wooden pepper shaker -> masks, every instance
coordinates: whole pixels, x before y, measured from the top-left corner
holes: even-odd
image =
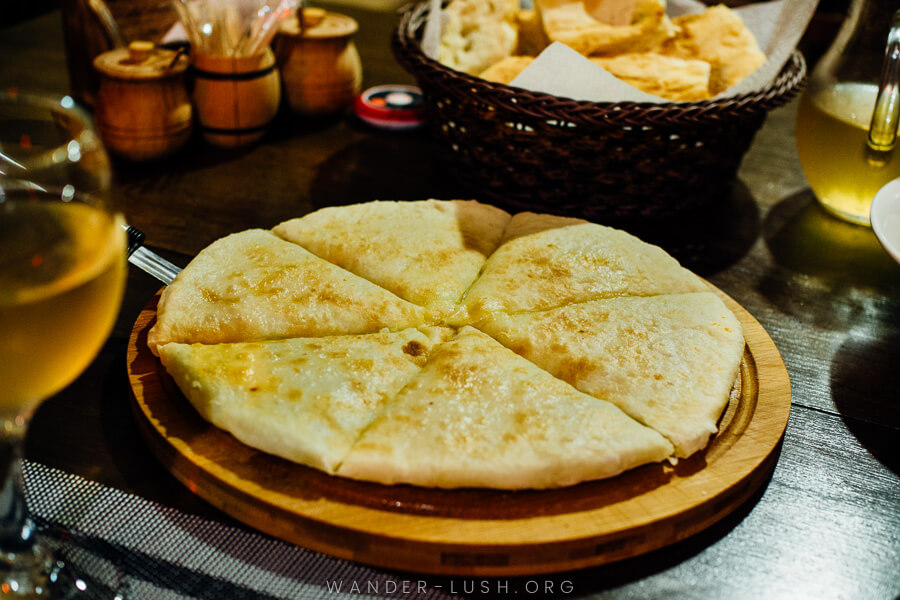
[[[137,161],[154,159],[173,153],[189,140],[192,128],[192,109],[185,83],[185,72],[189,63],[188,57],[166,49],[156,48],[151,42],[132,42],[128,48],[120,48],[103,53],[94,59],[94,66],[101,78],[94,114],[95,124],[106,147],[113,153]]]
[[[362,64],[352,36],[358,31],[358,23],[350,17],[316,8],[308,8],[301,10],[298,18],[286,20],[282,25],[275,43],[281,69],[285,92],[291,109],[302,115],[317,116],[336,113],[351,105],[360,91],[362,80]]]

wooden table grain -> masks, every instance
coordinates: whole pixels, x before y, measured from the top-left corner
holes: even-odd
[[[768,484],[738,511],[700,535],[644,556],[597,568],[547,578],[555,591],[542,595],[587,598],[896,598],[900,593],[900,396],[897,385],[900,362],[900,269],[880,247],[870,230],[833,220],[817,206],[802,174],[794,144],[795,104],[772,113],[745,158],[733,192],[699,214],[630,229],[664,247],[738,301],[760,321],[780,348],[792,380],[793,406],[777,466]],[[347,118],[312,122],[284,116],[261,145],[236,153],[211,149],[196,139],[175,158],[146,166],[115,162],[113,193],[123,202],[128,220],[145,231],[150,243],[180,265],[213,240],[236,230],[273,224],[323,206],[372,200],[471,197],[444,174],[425,135],[376,132]],[[124,361],[126,339],[138,314],[159,284],[132,268],[124,305],[114,333],[90,368],[66,390],[46,402],[36,415],[26,453],[29,458],[190,512],[226,522],[230,520],[190,494],[159,465],[140,440],[129,407]],[[0,86],[65,93],[67,83],[59,13],[0,30]],[[340,7],[361,23],[357,40],[365,71],[365,85],[412,80],[392,59],[387,41],[396,16]],[[429,577],[429,581],[447,591],[452,581]],[[503,587],[493,587],[492,595],[503,596]]]

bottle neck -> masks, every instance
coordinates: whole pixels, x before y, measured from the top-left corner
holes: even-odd
[[[894,13],[898,7],[894,0],[853,0],[846,18],[834,41],[814,69],[810,79],[810,91],[840,82],[852,82],[878,85],[880,81],[882,61]]]

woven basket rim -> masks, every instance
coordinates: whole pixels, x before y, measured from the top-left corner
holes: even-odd
[[[650,122],[699,123],[765,112],[787,103],[802,90],[806,82],[806,64],[803,56],[796,48],[773,81],[762,89],[730,97],[689,102],[598,102],[577,100],[488,81],[447,67],[422,53],[419,36],[431,6],[428,0],[406,6],[392,37],[394,53],[400,63],[418,79],[432,82],[440,80],[445,90],[449,87],[462,99],[471,99],[475,94],[479,102],[500,109],[547,119],[558,119],[576,123],[596,124],[600,123],[646,121]]]

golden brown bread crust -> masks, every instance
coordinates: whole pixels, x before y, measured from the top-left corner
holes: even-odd
[[[159,303],[157,321],[148,334],[148,344],[155,354],[159,345],[171,342],[214,343],[264,340],[294,337],[376,332],[385,327],[396,330],[424,324],[424,310],[363,279],[320,259],[297,245],[284,241],[265,230],[249,230],[220,239],[202,251],[164,291]]]
[[[665,3],[661,0],[639,0],[635,7],[630,25],[612,25],[601,22],[588,13],[584,3],[556,0],[537,0],[536,5],[539,9],[546,34],[549,40],[564,43],[576,51],[584,55],[611,55],[629,52],[639,52],[651,50],[673,35],[675,31],[665,13]]]
[[[424,307],[439,317],[452,313],[465,291],[476,278],[487,256],[491,254],[499,242],[510,215],[503,210],[473,201],[454,200],[446,201],[427,200],[400,202],[375,202],[339,207],[328,207],[278,225],[272,230],[282,238],[300,245],[316,255],[388,290],[407,301]]]
[[[493,339],[470,327],[464,327],[454,338],[437,347],[425,368],[418,372],[364,432],[338,468],[338,475],[390,484],[401,483],[433,487],[490,487],[508,489],[560,487],[586,480],[608,477],[641,464],[662,460],[672,452],[672,447],[661,435],[641,425],[609,403],[581,393],[501,346]]]
[[[558,41],[591,58],[592,62],[637,89],[672,101],[698,101],[713,97],[744,79],[766,61],[754,37],[737,14],[723,5],[714,6],[701,13],[677,17],[671,20],[665,16],[665,4],[660,0],[635,0],[632,6],[626,2],[608,2],[609,6],[575,0],[537,0],[535,10],[522,10],[515,15],[519,31],[519,44],[514,55],[501,57],[481,72],[480,77],[492,82],[508,84],[532,61],[527,59],[538,55],[553,41]],[[604,21],[602,15],[604,6],[620,21],[627,12],[630,22]]]
[[[651,53],[629,53],[610,57],[592,57],[590,60],[624,82],[644,92],[674,101],[697,101],[710,98],[710,64],[702,60],[685,59]]]
[[[529,65],[533,62],[534,58],[530,56],[512,56],[504,59],[488,68],[479,75],[480,78],[497,83],[508,84],[524,70]]]
[[[518,40],[518,45],[515,54],[522,56],[536,56],[548,46],[550,42],[544,30],[540,15],[535,9],[529,10],[519,10],[516,14],[516,23],[519,31]]]
[[[672,21],[681,29],[679,34],[661,44],[660,52],[666,55],[686,59],[699,59],[711,64],[710,90],[712,95],[716,95],[736,84],[752,73],[764,63],[766,58],[753,35],[746,27],[740,17],[724,5],[718,5],[708,9],[702,13],[678,17]]]
[[[252,446],[325,471],[372,481],[446,487],[479,486],[509,489],[555,487],[613,475],[640,464],[693,453],[706,444],[731,385],[743,342],[733,318],[700,280],[659,249],[625,233],[577,219],[520,212],[485,238],[466,224],[471,215],[504,216],[475,203],[444,202],[435,214],[456,214],[462,245],[488,257],[474,282],[447,312],[427,311],[266,231],[252,230],[224,238],[200,253],[165,293],[151,339],[180,388],[204,417]],[[436,208],[432,202],[399,207],[386,203],[338,208],[317,224],[344,242],[350,238],[338,215],[382,223],[390,237],[405,236],[392,219],[379,220],[374,213],[396,216],[407,209]],[[447,235],[446,219],[419,219],[405,224],[439,235]],[[410,255],[405,269],[447,270],[446,262],[425,259],[418,266]],[[354,248],[381,258],[377,244],[360,243]]]
[[[712,292],[685,293],[642,297],[619,297],[568,305],[545,311],[515,314],[492,314],[477,326],[517,353],[582,391],[615,404],[635,419],[661,433],[675,445],[676,457],[689,456],[705,446],[728,399],[744,347],[740,323]]]

